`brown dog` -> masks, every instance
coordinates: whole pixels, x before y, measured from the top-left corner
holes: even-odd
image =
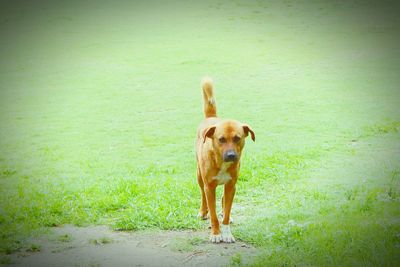
[[[201,204],[199,217],[206,219],[208,212],[210,212],[211,226],[211,231],[210,242],[217,243],[222,241],[229,243],[234,242],[235,240],[230,230],[230,214],[233,200],[235,193],[235,186],[239,172],[241,152],[244,146],[246,138],[250,132],[253,141],[255,141],[255,135],[252,129],[247,125],[234,120],[223,120],[216,117],[216,104],[213,95],[213,85],[211,80],[206,78],[202,81],[202,86],[204,101],[204,108],[205,118],[198,128],[196,144],[197,170],[197,178],[201,191]],[[216,212],[216,186],[224,184],[224,195],[222,199],[223,219],[221,227],[220,227]]]

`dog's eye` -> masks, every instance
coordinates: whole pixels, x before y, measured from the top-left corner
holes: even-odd
[[[235,136],[233,139],[233,142],[238,143],[240,141],[240,137],[239,136]]]
[[[226,139],[224,137],[220,137],[222,138],[219,138],[219,142],[222,143],[226,143]]]

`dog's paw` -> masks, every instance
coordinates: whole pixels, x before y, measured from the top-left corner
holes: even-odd
[[[221,224],[221,232],[222,242],[229,243],[234,243],[235,241],[235,239],[232,234],[230,229],[230,225],[227,225]]]
[[[205,214],[201,212],[199,212],[197,216],[199,218],[203,220],[205,220],[209,219],[208,213],[205,213]]]
[[[213,243],[220,243],[222,240],[221,234],[216,234],[218,235],[211,234],[210,237],[210,241]]]

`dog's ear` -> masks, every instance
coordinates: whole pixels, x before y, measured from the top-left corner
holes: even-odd
[[[211,126],[207,128],[206,128],[203,133],[203,143],[205,143],[207,137],[210,138],[212,138],[214,134],[216,127],[217,126]]]
[[[251,138],[254,142],[255,140],[255,136],[254,132],[249,125],[245,124],[243,124],[243,128],[246,138],[248,135],[250,131],[251,137]]]

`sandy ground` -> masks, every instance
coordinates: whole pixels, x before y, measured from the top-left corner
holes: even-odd
[[[115,232],[104,226],[77,227],[71,226],[64,226],[53,229],[52,233],[39,239],[32,240],[32,243],[38,245],[40,251],[21,251],[11,255],[11,266],[110,266],[114,267],[123,266],[222,266],[229,264],[231,257],[237,253],[242,254],[244,260],[256,255],[256,249],[242,242],[238,242],[231,244],[212,244],[208,242],[208,231],[168,231],[146,232]]]

